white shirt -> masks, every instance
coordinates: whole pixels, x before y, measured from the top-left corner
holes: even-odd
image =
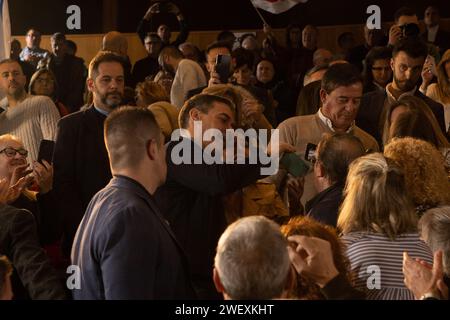
[[[321,112],[321,107],[318,112],[318,115],[321,121],[330,128],[331,131],[335,132],[335,130],[333,126],[332,121],[328,118]],[[353,122],[349,128],[346,132],[347,133],[351,133],[355,124],[355,121],[353,121]]]
[[[204,73],[202,69],[199,64],[194,61],[187,59],[182,59],[179,63],[173,82],[170,94],[171,103],[179,109],[183,106],[184,102],[185,102],[188,91],[204,86],[206,86],[206,78]]]

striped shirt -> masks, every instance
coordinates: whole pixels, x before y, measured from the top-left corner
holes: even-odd
[[[350,262],[355,288],[366,292],[367,299],[374,300],[413,300],[414,296],[412,292],[407,289],[404,284],[404,278],[402,270],[403,258],[403,252],[406,251],[413,258],[418,258],[432,264],[433,258],[432,252],[429,248],[419,237],[418,233],[404,234],[400,235],[393,241],[383,234],[356,232],[345,235],[342,239],[347,248],[346,252]]]
[[[37,160],[39,148],[42,139],[55,141],[57,125],[60,116],[57,108],[50,98],[43,96],[35,96],[29,95],[27,98],[12,108],[9,107],[7,97],[0,101],[0,135],[9,134],[16,136],[23,142],[24,146],[29,152],[28,160],[31,161]]]

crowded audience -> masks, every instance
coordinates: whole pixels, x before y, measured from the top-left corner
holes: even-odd
[[[448,300],[450,280],[450,37],[441,24],[438,7],[428,6],[424,12],[425,32],[420,33],[419,14],[407,6],[397,10],[389,30],[363,28],[364,42],[359,44],[354,33],[346,31],[336,35],[336,49],[321,46],[321,26],[294,23],[286,25],[283,42],[266,22],[260,31],[235,34],[227,29],[217,33],[217,40],[202,48],[189,35],[188,18],[172,1],[152,3],[137,25],[137,32],[145,57],[133,63],[129,38],[116,30],[105,33],[99,50],[86,67],[83,59],[76,56],[77,44],[59,31],[50,36],[51,52],[41,48],[41,32],[33,27],[28,30],[24,49],[16,38],[12,40],[10,57],[0,61],[0,175],[0,300],[47,299],[100,300],[159,299],[249,300],[286,299],[299,300],[356,299],[381,300]],[[168,25],[156,17],[162,14],[176,17],[180,30],[175,40]],[[81,274],[76,286],[69,286],[67,268],[77,266]]]

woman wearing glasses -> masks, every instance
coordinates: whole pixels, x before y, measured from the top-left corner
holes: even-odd
[[[58,238],[59,218],[52,206],[55,203],[52,192],[53,167],[44,160],[43,164],[34,163],[31,170],[26,159],[28,153],[19,139],[11,135],[1,135],[0,141],[0,253],[6,255],[11,261],[16,270],[12,279],[13,292],[16,299],[65,299],[66,295],[61,284],[61,278],[51,266],[48,258],[42,246],[53,242]],[[28,187],[35,182],[41,190],[37,193],[30,191]]]
[[[364,93],[374,91],[378,89],[380,90],[384,90],[386,86],[392,79],[392,70],[390,64],[390,60],[392,56],[392,50],[386,47],[373,47],[368,53],[364,61],[364,68],[363,72],[364,84]]]

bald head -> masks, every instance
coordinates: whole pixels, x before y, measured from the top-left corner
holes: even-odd
[[[103,46],[102,50],[105,51],[111,51],[116,53],[122,56],[126,56],[127,55],[128,45],[127,40],[125,36],[119,32],[115,31],[114,31],[107,33],[103,38]]]
[[[313,55],[313,62],[314,66],[317,66],[329,63],[332,59],[333,55],[330,51],[326,49],[320,48],[315,51]]]
[[[349,165],[357,158],[365,154],[365,149],[362,143],[358,138],[351,134],[346,133],[344,134],[326,135],[319,144],[317,148],[317,160],[319,164],[323,168],[325,175],[330,181],[332,183],[344,183],[347,176]]]

